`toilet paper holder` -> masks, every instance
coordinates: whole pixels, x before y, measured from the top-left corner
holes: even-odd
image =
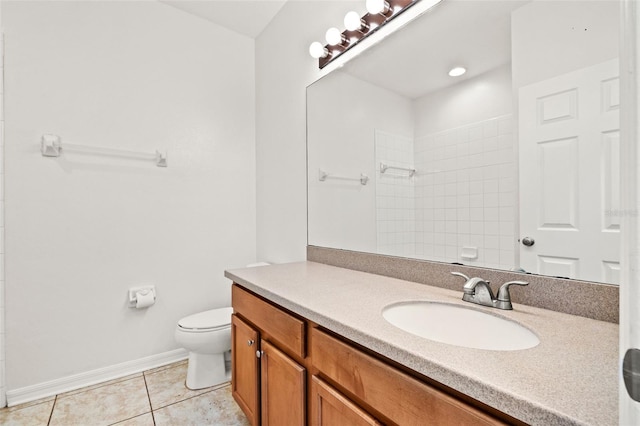
[[[145,306],[138,306],[138,295],[145,296],[151,295],[153,299],[153,303],[155,303],[156,295],[156,290],[154,285],[150,285],[146,286],[142,286],[129,288],[128,293],[128,301],[129,307],[133,308],[140,307],[147,307]]]

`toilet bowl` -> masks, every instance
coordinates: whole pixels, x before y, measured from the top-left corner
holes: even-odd
[[[175,330],[175,340],[183,347],[189,351],[188,367],[186,385],[190,389],[200,389],[217,385],[230,380],[230,375],[225,366],[225,359],[231,348],[231,315],[234,310],[230,307],[226,307],[202,312],[188,316],[179,320]]]

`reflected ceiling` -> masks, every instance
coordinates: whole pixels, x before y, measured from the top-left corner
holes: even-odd
[[[480,2],[470,1],[447,1],[437,5],[427,12],[438,18],[425,21],[426,25],[410,25],[402,30],[403,37],[388,37],[384,42],[361,54],[366,60],[352,61],[345,66],[344,71],[360,79],[388,89],[411,99],[418,98],[426,94],[457,83],[462,79],[472,78],[511,61],[510,29],[510,13],[528,1],[495,2],[495,7],[488,8]],[[408,51],[412,52],[416,66],[398,71],[397,64],[402,62],[399,58],[406,58]],[[459,65],[468,69],[463,77],[453,78],[448,76],[449,69]],[[420,45],[406,44],[408,40],[421,40]],[[448,7],[439,7],[445,2]],[[445,33],[448,40],[443,43]]]

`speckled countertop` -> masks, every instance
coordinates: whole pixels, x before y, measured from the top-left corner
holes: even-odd
[[[605,426],[618,424],[618,325],[514,303],[514,311],[502,311],[461,302],[462,293],[407,281],[310,262],[293,263],[225,271],[228,278],[254,292],[320,325],[429,377],[527,423],[538,425],[592,425]],[[527,327],[537,334],[541,342],[534,348],[515,351],[496,351],[458,347],[417,337],[393,326],[381,317],[383,308],[391,303],[410,300],[439,301],[473,307],[509,318]]]

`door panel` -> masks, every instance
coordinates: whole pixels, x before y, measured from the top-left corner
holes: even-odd
[[[519,96],[520,236],[535,239],[535,244],[528,246],[520,245],[521,266],[528,272],[602,282],[618,283],[620,231],[619,94],[618,61],[613,60],[520,88]]]
[[[259,339],[259,333],[233,313],[231,322],[232,330],[232,395],[234,399],[238,404],[247,417],[252,426],[258,426],[260,416],[259,409],[259,388],[258,384],[259,376],[259,360],[256,355]]]
[[[261,345],[261,371],[262,425],[280,426],[285,425],[289,426],[306,425],[306,394],[305,390],[306,384],[306,370],[270,343],[262,340]]]

